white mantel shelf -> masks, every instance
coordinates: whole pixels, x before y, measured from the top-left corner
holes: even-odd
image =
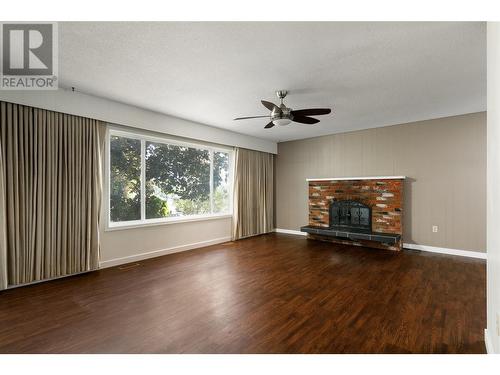
[[[407,177],[405,176],[367,176],[363,177],[344,177],[322,178],[307,178],[306,181],[324,181],[343,180],[376,180],[397,179],[404,179]]]

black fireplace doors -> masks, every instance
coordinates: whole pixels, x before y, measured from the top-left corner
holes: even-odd
[[[355,230],[371,232],[371,211],[370,207],[360,202],[352,200],[340,200],[338,201],[332,201],[330,205],[330,227],[337,229]]]

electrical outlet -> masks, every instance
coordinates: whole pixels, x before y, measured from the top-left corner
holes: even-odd
[[[432,226],[432,231],[433,233],[437,233],[438,231],[438,226]]]

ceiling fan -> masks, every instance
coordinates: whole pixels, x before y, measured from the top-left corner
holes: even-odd
[[[287,108],[283,101],[288,92],[285,90],[280,90],[275,93],[280,100],[280,105],[278,106],[270,102],[262,100],[261,102],[267,109],[271,111],[270,115],[264,116],[255,116],[234,118],[234,120],[238,120],[258,118],[264,118],[268,117],[271,121],[263,128],[271,128],[275,125],[280,125],[282,126],[290,124],[292,121],[305,124],[314,124],[319,122],[320,120],[308,116],[325,115],[331,113],[331,108],[316,108],[296,110],[292,110],[291,108]]]

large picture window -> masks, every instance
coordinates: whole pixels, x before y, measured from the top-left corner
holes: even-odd
[[[111,130],[108,138],[109,160],[109,227],[174,221],[227,215],[231,215],[231,170],[232,164],[231,151],[154,138]]]

